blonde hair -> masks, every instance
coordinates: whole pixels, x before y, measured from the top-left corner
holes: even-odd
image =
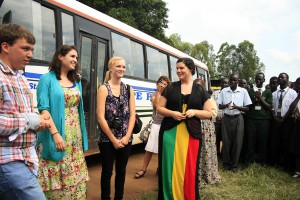
[[[109,60],[108,64],[108,68],[109,68],[107,72],[106,73],[104,81],[104,83],[106,83],[111,79],[111,75],[109,69],[113,66],[114,62],[120,60],[124,60],[124,58],[120,57],[113,57]]]

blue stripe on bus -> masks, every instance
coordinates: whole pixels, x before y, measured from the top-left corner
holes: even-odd
[[[156,88],[152,88],[137,86],[130,86],[136,91],[140,91],[155,92],[156,90]],[[29,79],[38,79],[40,78],[42,74],[33,73],[27,72],[25,72],[25,76]]]
[[[40,78],[42,74],[33,73],[27,72],[25,72],[25,76],[28,78],[40,79],[38,78]]]
[[[156,90],[156,88],[150,88],[138,86],[131,86],[135,91],[139,90],[140,91],[151,91],[155,92]]]

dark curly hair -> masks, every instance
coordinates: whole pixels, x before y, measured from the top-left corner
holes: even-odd
[[[66,55],[72,50],[74,50],[77,52],[78,52],[75,46],[73,45],[63,45],[57,49],[49,66],[49,71],[54,71],[58,80],[62,80],[60,76],[62,64],[59,58],[59,55],[65,56]],[[78,82],[80,81],[80,74],[79,72],[80,68],[79,63],[78,61],[75,67],[75,70],[72,70],[68,72],[67,76],[70,81],[75,82],[75,81]]]
[[[176,63],[183,62],[191,71],[192,75],[196,74],[195,73],[195,66],[194,62],[191,58],[185,57],[181,57],[183,58],[179,58]]]

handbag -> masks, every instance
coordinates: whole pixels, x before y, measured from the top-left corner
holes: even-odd
[[[143,125],[143,124],[138,114],[136,112],[135,117],[135,122],[134,127],[132,131],[133,134],[136,134],[140,132]],[[130,85],[127,84],[128,98],[129,100],[130,98]]]
[[[143,124],[138,114],[135,114],[135,122],[134,127],[132,131],[133,134],[136,134],[140,132]]]
[[[152,120],[150,120],[148,124],[144,127],[140,133],[139,138],[143,143],[147,143],[149,136],[151,132],[152,122]]]

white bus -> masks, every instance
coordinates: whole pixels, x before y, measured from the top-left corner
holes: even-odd
[[[152,106],[150,100],[150,94],[156,90],[155,83],[159,76],[164,75],[168,76],[173,81],[177,81],[176,68],[176,62],[179,57],[191,57],[184,53],[140,31],[102,13],[77,1],[73,0],[0,0],[0,24],[9,23],[15,23],[23,25],[29,29],[36,37],[36,43],[34,53],[34,58],[25,69],[25,75],[30,82],[30,86],[35,96],[36,88],[40,76],[48,71],[48,65],[57,47],[63,44],[75,45],[78,49],[79,57],[79,61],[81,66],[85,115],[89,141],[89,149],[87,155],[99,152],[97,143],[98,137],[96,111],[96,97],[97,89],[103,82],[109,58],[113,56],[120,56],[126,59],[126,71],[123,82],[131,85],[135,92],[136,110],[145,125],[149,121],[152,114]],[[193,59],[197,67],[195,77],[200,77],[206,81],[207,86],[209,83],[209,75],[207,66],[198,60]],[[134,137],[134,144],[142,142],[138,139],[137,134]]]

